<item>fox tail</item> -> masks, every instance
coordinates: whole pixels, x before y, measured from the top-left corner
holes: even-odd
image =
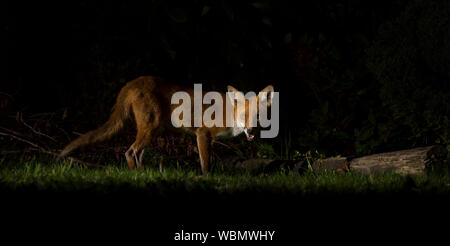
[[[113,108],[110,116],[106,123],[94,130],[92,130],[80,136],[70,143],[63,149],[59,155],[59,159],[67,155],[74,150],[80,147],[90,144],[102,141],[108,139],[114,135],[123,128],[125,120],[129,117],[130,105],[126,105],[126,91],[121,91]]]

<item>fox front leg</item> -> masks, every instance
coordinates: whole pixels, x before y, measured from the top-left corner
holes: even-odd
[[[208,167],[210,159],[210,156],[212,144],[212,137],[209,131],[205,128],[198,128],[196,131],[197,138],[197,142],[199,153],[202,172],[204,174],[208,173]]]

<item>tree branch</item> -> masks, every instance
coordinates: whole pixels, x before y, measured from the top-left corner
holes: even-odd
[[[39,151],[39,152],[51,155],[55,157],[59,157],[59,153],[52,151],[46,149],[42,147],[37,144],[23,138],[8,133],[0,132],[1,137],[2,136],[5,136],[13,138],[21,142],[27,143],[28,144],[34,147],[36,149],[30,149],[32,150]],[[73,162],[77,163],[82,164],[89,167],[103,167],[103,166],[96,164],[86,162],[75,158],[69,157],[65,157],[65,159],[67,159]],[[9,130],[7,129],[2,127],[2,129],[4,129]]]

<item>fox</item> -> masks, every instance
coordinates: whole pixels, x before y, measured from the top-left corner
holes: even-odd
[[[59,158],[63,158],[73,151],[83,146],[92,144],[109,139],[116,134],[123,128],[126,121],[133,118],[137,129],[137,132],[135,140],[125,153],[125,157],[129,170],[142,169],[142,163],[145,150],[150,144],[152,139],[159,129],[167,127],[175,127],[171,124],[171,114],[178,104],[171,104],[172,95],[178,91],[183,91],[188,93],[192,100],[194,96],[194,89],[164,82],[166,81],[161,77],[153,76],[141,76],[125,84],[120,91],[117,97],[111,113],[107,121],[97,129],[89,131],[69,143],[59,154]],[[250,133],[254,125],[250,123],[257,117],[257,112],[251,112],[249,102],[251,100],[245,100],[245,107],[238,107],[235,103],[233,113],[229,116],[224,108],[222,128],[217,126],[207,127],[207,122],[203,122],[199,127],[191,127],[181,126],[180,129],[196,135],[197,145],[202,174],[207,174],[209,165],[213,141],[217,137],[233,137],[245,133],[247,140],[251,141],[255,137]],[[269,93],[266,95],[273,95],[274,89],[272,85],[269,85],[260,92]],[[228,117],[233,117],[235,123],[233,127],[227,127],[225,123]],[[237,89],[228,84],[227,88],[228,92],[238,93]],[[270,107],[271,101],[269,96],[264,99],[268,106]],[[219,93],[225,102],[227,93]],[[260,98],[257,96],[256,101],[259,106]]]

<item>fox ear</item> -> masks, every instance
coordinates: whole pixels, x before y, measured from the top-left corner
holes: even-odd
[[[234,93],[232,92],[237,93],[238,91],[238,90],[232,86],[230,85],[228,85],[227,88],[228,92]]]
[[[237,89],[230,85],[229,86],[228,84],[227,89],[229,93],[227,93],[228,97],[232,100],[236,99],[236,96],[239,96],[238,92],[240,92]]]
[[[267,106],[270,106],[272,102],[273,97],[274,89],[272,85],[268,85],[268,86],[264,88],[264,89],[259,92],[258,97],[258,101],[261,102],[267,102]]]

